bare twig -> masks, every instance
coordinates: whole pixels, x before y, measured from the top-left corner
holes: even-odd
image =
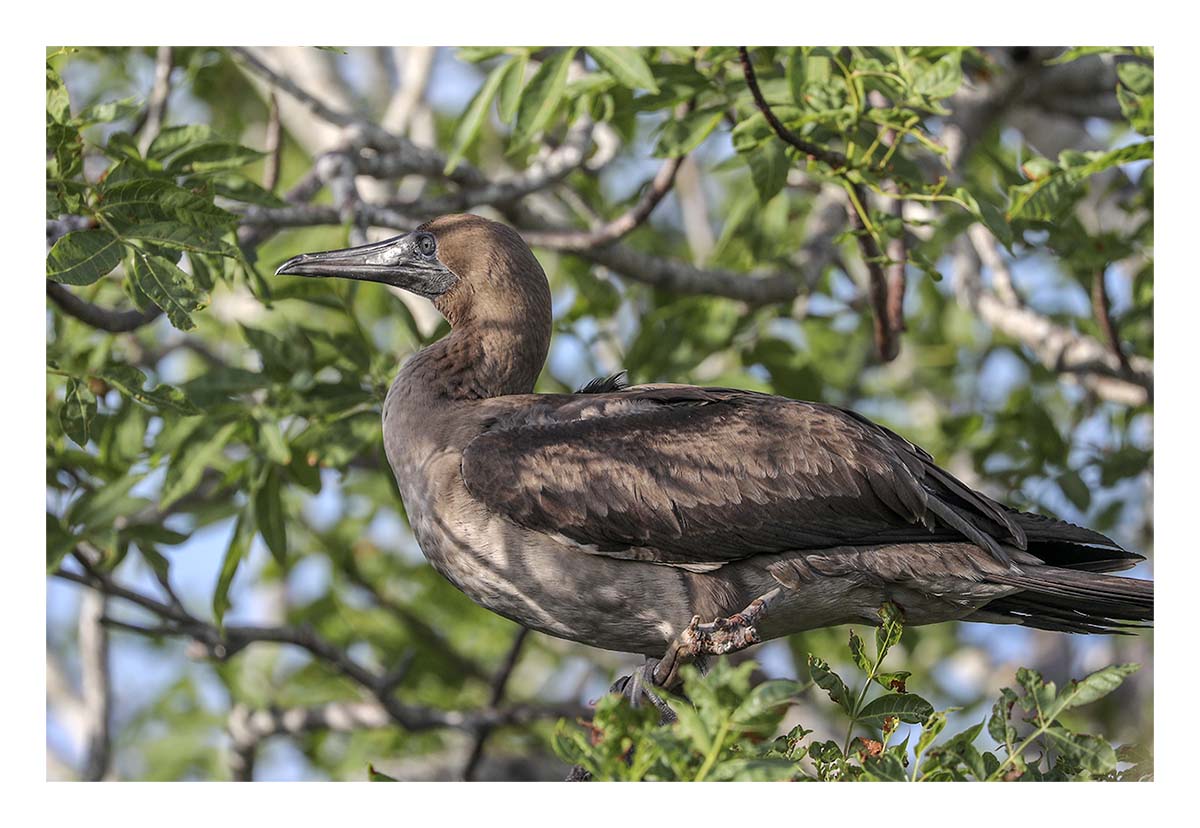
[[[889,239],[887,254],[889,260],[887,282],[888,293],[886,306],[887,314],[887,326],[894,338],[907,329],[904,316],[903,305],[907,285],[906,272],[908,254],[906,237],[903,222],[904,201],[897,199],[889,207],[893,215],[901,219],[901,229],[897,235]]]
[[[1093,311],[1110,349],[1117,360],[1123,373],[1128,374],[1132,372],[1128,355],[1124,351],[1116,323],[1112,316],[1105,278],[1105,270],[1099,269],[1093,278],[1092,295]]]
[[[584,165],[591,145],[594,125],[590,118],[583,117],[571,126],[563,142],[559,146],[535,159],[525,171],[476,187],[469,188],[444,196],[407,202],[393,202],[388,206],[418,211],[424,214],[432,215],[465,210],[474,206],[504,204],[549,187]],[[360,160],[359,171],[409,172],[399,165],[389,166],[389,156],[377,156]]]
[[[268,117],[266,132],[266,149],[267,155],[264,167],[262,186],[267,190],[273,191],[278,183],[281,166],[283,143],[283,135],[278,100],[275,92],[271,91],[269,96]]]
[[[983,224],[975,223],[968,228],[967,235],[983,265],[991,271],[992,279],[992,288],[998,298],[1007,305],[1014,307],[1021,307],[1024,303],[1016,289],[1011,270],[999,252],[997,240]]]
[[[565,251],[578,251],[600,247],[616,241],[641,225],[670,190],[684,156],[668,159],[660,169],[639,201],[623,214],[600,227],[592,230],[526,231],[523,234],[527,242],[534,246]]]
[[[154,305],[145,311],[135,310],[120,311],[101,307],[79,298],[61,284],[47,280],[46,285],[47,294],[63,312],[93,327],[113,333],[128,332],[153,322],[162,315],[162,310]]]
[[[150,145],[158,135],[164,122],[170,91],[170,77],[174,62],[173,48],[169,46],[159,46],[156,54],[154,82],[147,102],[146,117],[141,127],[138,143],[140,153],[144,156]]]
[[[805,280],[798,274],[783,272],[751,274],[719,269],[702,269],[676,259],[650,255],[624,245],[609,245],[577,251],[579,255],[619,273],[629,279],[679,293],[695,295],[700,294],[715,295],[742,301],[754,306],[790,301],[797,297]]]
[[[517,633],[501,666],[494,678],[492,684],[489,706],[495,708],[501,704],[510,677],[513,671],[529,632],[527,628],[522,627]],[[462,771],[463,781],[469,781],[473,779],[483,755],[483,751],[488,737],[492,730],[492,726],[484,724],[475,731],[472,745]]]
[[[101,620],[105,614],[106,598],[100,591],[86,590],[80,604],[78,631],[81,668],[81,698],[84,721],[85,755],[80,778],[89,781],[99,781],[109,773],[112,760],[111,731],[111,685],[108,632]]]

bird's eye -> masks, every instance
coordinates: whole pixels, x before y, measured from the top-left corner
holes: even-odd
[[[436,243],[434,239],[431,235],[422,235],[417,242],[419,248],[422,254],[429,256],[433,255],[436,249]]]

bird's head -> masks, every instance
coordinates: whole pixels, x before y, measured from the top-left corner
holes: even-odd
[[[521,311],[544,315],[549,326],[550,295],[545,273],[520,235],[505,225],[471,214],[452,214],[433,219],[409,233],[378,242],[345,249],[302,254],[287,260],[276,271],[276,275],[326,276],[381,282],[430,299],[453,326],[470,320],[497,320]]]

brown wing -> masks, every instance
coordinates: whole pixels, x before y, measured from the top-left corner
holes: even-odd
[[[975,492],[935,465],[928,453],[855,413],[833,407],[742,391],[684,386],[639,386],[612,393],[548,396],[495,419],[463,451],[462,472],[468,490],[490,509],[529,529],[560,534],[600,554],[703,569],[755,554],[861,544],[942,538],[969,539],[1007,561],[999,543],[1025,548],[1025,536],[1009,510]]]

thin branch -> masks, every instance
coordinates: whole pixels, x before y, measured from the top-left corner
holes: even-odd
[[[155,321],[163,314],[162,310],[155,305],[145,311],[135,310],[120,311],[99,306],[79,298],[61,284],[47,280],[46,285],[47,296],[65,313],[95,328],[113,333],[129,332]]]
[[[405,202],[391,201],[388,206],[433,215],[466,210],[479,205],[505,204],[551,186],[585,164],[592,141],[594,123],[586,117],[572,125],[564,140],[559,146],[535,159],[525,171],[479,186],[471,187],[444,196]],[[360,173],[381,177],[395,177],[413,172],[404,155],[389,154],[362,157],[357,168]]]
[[[351,150],[344,153],[328,154],[318,159],[317,166],[320,176],[328,184],[339,218],[339,224],[350,224],[349,239],[351,245],[360,245],[366,242],[366,232],[367,220],[361,207],[365,204],[359,194],[355,181],[355,166]]]
[[[643,223],[670,190],[684,156],[679,156],[664,163],[639,201],[627,211],[598,228],[584,231],[572,230],[546,231],[525,231],[523,235],[528,243],[534,246],[563,251],[582,251],[610,244],[631,232]]]
[[[997,240],[983,224],[975,223],[968,228],[967,235],[983,265],[991,271],[992,279],[992,288],[998,298],[1006,304],[1015,307],[1023,306],[1023,301],[1016,289],[1011,270],[999,251]]]
[[[146,118],[141,127],[138,143],[140,153],[144,156],[162,128],[165,118],[170,91],[170,77],[174,63],[173,47],[167,46],[159,46],[156,53],[154,82],[147,103]]]
[[[739,57],[747,85],[759,110],[767,121],[773,132],[781,139],[802,153],[826,164],[836,172],[847,167],[848,161],[845,155],[831,149],[804,140],[787,129],[774,113],[762,93],[747,49],[743,47],[738,47]]]
[[[610,245],[576,251],[582,257],[613,270],[631,280],[679,293],[693,295],[714,295],[745,302],[753,307],[791,301],[797,297],[805,280],[796,274],[785,272],[754,274],[718,269],[702,269],[676,259],[651,255],[623,245]]]
[[[907,329],[904,315],[903,304],[907,283],[906,272],[908,252],[903,220],[904,201],[897,199],[889,207],[893,215],[900,219],[901,228],[898,234],[889,239],[887,254],[889,260],[887,280],[887,300],[886,304],[887,326],[890,332],[897,337]]]
[[[516,665],[529,632],[528,628],[522,627],[518,631],[500,668],[493,679],[489,703],[490,708],[500,707],[510,677]],[[493,728],[489,725],[481,725],[474,734],[472,745],[462,771],[463,781],[472,781],[482,757],[486,742]]]
[[[1009,305],[984,286],[980,274],[980,260],[967,240],[962,239],[957,246],[955,261],[956,292],[960,303],[975,313],[993,329],[1022,343],[1049,369],[1072,377],[1104,399],[1124,405],[1137,406],[1149,402],[1153,395],[1153,362],[1143,357],[1130,356],[1128,372],[1105,345],[1093,338],[1062,326],[1029,308]]]
[[[267,155],[264,167],[262,184],[263,188],[269,191],[274,191],[278,183],[281,166],[283,143],[283,133],[277,96],[273,90],[269,93],[268,119],[266,133],[266,149]]]
[[[898,330],[890,324],[888,277],[883,268],[883,254],[869,225],[869,203],[867,189],[860,184],[845,180],[849,200],[847,209],[869,276],[868,295],[872,307],[875,344],[879,358],[885,362],[894,359],[899,349]],[[845,155],[802,139],[786,127],[774,113],[760,89],[748,50],[743,46],[737,48],[745,80],[757,107],[777,137],[804,154],[829,166],[834,173],[844,173],[849,163]]]
[[[481,728],[526,723],[540,718],[580,715],[584,708],[576,704],[523,705],[500,709],[493,707],[472,711],[447,711],[404,704],[393,696],[400,670],[380,674],[360,664],[347,653],[305,627],[230,625],[220,629],[183,609],[117,584],[110,575],[90,565],[85,554],[74,555],[85,571],[81,573],[61,568],[52,573],[57,577],[89,587],[107,596],[131,602],[159,616],[164,623],[156,627],[145,627],[105,617],[106,626],[155,637],[166,635],[188,636],[198,643],[210,657],[224,661],[251,644],[262,642],[288,644],[299,647],[353,681],[369,692],[394,723],[410,731],[447,727],[476,732]]]
[[[1122,371],[1126,374],[1132,373],[1130,361],[1122,346],[1118,329],[1116,323],[1111,314],[1110,302],[1108,297],[1104,269],[1099,269],[1094,276],[1092,290],[1092,301],[1094,314],[1111,351],[1118,361]]]
[[[109,657],[109,643],[107,630],[100,620],[104,617],[107,598],[97,590],[86,590],[80,604],[78,635],[81,669],[81,698],[84,724],[85,754],[80,778],[89,781],[101,781],[109,772],[112,762],[111,725],[111,679]]]
[[[243,62],[258,75],[275,87],[287,93],[316,116],[334,125],[345,127],[356,125],[361,120],[352,114],[340,112],[330,107],[318,98],[302,88],[288,77],[277,73],[249,49],[244,47],[230,47],[229,51]]]

